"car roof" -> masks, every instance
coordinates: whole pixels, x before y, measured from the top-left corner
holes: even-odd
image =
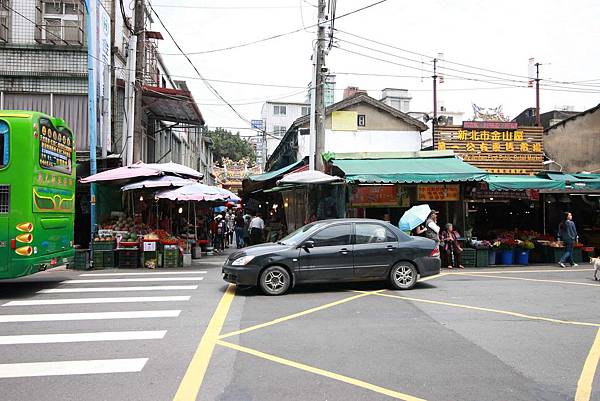
[[[367,222],[378,223],[390,223],[383,220],[374,219],[366,218],[337,218],[339,219],[335,219],[319,220],[315,222],[320,223],[333,223],[338,222],[363,223]]]

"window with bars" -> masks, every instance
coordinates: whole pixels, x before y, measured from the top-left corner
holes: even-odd
[[[77,45],[82,46],[84,43],[84,7],[81,0],[41,0],[38,4],[37,8],[36,41],[42,43],[64,45]]]
[[[10,0],[0,0],[0,43],[5,43],[9,41],[10,23],[10,14],[9,10],[10,4]]]
[[[10,186],[8,185],[0,185],[0,213],[4,214],[9,213],[10,199]]]

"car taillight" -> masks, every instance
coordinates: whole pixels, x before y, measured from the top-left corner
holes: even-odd
[[[432,257],[439,257],[440,255],[440,251],[438,246],[435,246],[432,251],[430,255]]]

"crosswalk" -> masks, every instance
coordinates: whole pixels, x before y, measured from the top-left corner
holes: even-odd
[[[60,376],[91,374],[133,373],[142,371],[153,355],[144,355],[148,347],[133,346],[129,348],[135,357],[98,359],[98,352],[116,342],[134,342],[163,341],[169,329],[180,315],[185,304],[191,299],[208,271],[191,270],[187,271],[157,271],[85,273],[71,279],[64,280],[55,288],[41,288],[31,296],[24,299],[5,300],[0,302],[0,355],[4,355],[15,346],[39,347],[33,352],[23,352],[22,360],[12,360],[21,358],[21,354],[13,355],[10,363],[0,363],[0,379],[47,376]],[[94,347],[76,349],[86,349],[78,358],[54,356],[50,349],[56,344],[81,344],[94,343]],[[101,326],[93,325],[93,321],[99,321]],[[97,329],[106,326],[105,330]],[[163,303],[168,309],[162,308]]]

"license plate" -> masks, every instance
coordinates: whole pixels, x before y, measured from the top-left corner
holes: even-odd
[[[52,258],[54,259],[51,259],[50,264],[51,266],[55,266],[58,262],[56,258]]]

